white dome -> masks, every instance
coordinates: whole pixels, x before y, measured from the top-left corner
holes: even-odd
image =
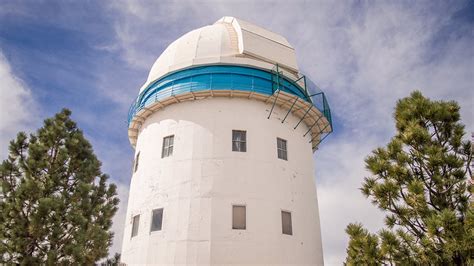
[[[231,17],[224,17],[213,24],[197,29],[187,33],[169,45],[152,66],[148,77],[146,83],[142,86],[141,91],[145,88],[152,82],[169,73],[177,70],[199,65],[222,64],[247,65],[265,69],[273,69],[277,63],[282,68],[286,75],[296,76],[298,72],[295,51],[284,37],[247,22]]]

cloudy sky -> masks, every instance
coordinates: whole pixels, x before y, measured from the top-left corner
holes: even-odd
[[[314,156],[321,218],[324,255],[326,265],[340,265],[344,259],[347,240],[344,229],[348,223],[358,221],[364,223],[373,233],[383,227],[383,215],[362,196],[358,189],[366,173],[363,160],[374,148],[386,144],[394,133],[392,115],[395,101],[417,88],[432,99],[457,100],[462,107],[462,118],[468,132],[474,131],[474,1],[271,1],[13,1],[5,0],[0,2],[0,159],[6,158],[8,141],[20,130],[30,131],[42,125],[42,120],[67,107],[73,111],[73,116],[92,143],[99,158],[103,163],[103,169],[119,187],[121,201],[120,210],[114,220],[115,238],[111,253],[120,251],[122,232],[127,201],[133,151],[127,137],[127,110],[147,76],[149,68],[168,44],[190,30],[213,23],[223,16],[233,16],[249,21],[285,36],[296,49],[299,67],[327,94],[336,125],[334,133],[326,139]]]

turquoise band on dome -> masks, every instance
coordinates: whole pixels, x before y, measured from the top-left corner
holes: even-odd
[[[171,73],[150,84],[146,89],[142,91],[130,108],[128,116],[128,122],[129,124],[137,112],[157,101],[161,101],[170,97],[185,93],[209,90],[229,90],[250,91],[271,96],[278,89],[277,80],[277,76],[280,78],[279,83],[279,89],[286,92],[297,96],[306,101],[311,103],[331,122],[329,107],[325,99],[319,104],[311,99],[311,95],[295,82],[281,75],[277,75],[269,71],[248,67],[231,65],[209,65],[190,68]]]

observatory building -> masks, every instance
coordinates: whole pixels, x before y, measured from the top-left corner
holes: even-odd
[[[313,154],[321,142],[332,130],[331,113],[324,94],[299,72],[294,49],[284,37],[247,22],[231,17],[224,17],[213,24],[189,32],[170,44],[153,65],[147,79],[130,109],[128,119],[128,135],[135,152],[122,249],[122,262],[127,264],[184,265],[259,265],[290,264],[323,265],[323,260],[316,188],[314,178]]]

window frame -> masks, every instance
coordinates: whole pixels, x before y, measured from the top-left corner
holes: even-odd
[[[292,224],[293,221],[292,216],[292,212],[285,210],[281,210],[281,218],[282,230],[282,234],[287,235],[293,235]],[[288,214],[289,220],[289,230],[285,230],[285,227],[284,214]]]
[[[164,208],[156,208],[158,209],[153,209],[151,215],[152,213],[151,217],[150,228],[150,233],[160,231],[164,230],[163,229],[163,224],[164,212]],[[153,224],[155,212],[159,212],[157,211],[161,211],[161,218],[160,225],[159,229],[153,227],[154,223]]]
[[[278,159],[282,159],[283,160],[288,161],[288,141],[285,139],[278,137],[277,138],[277,155]]]
[[[247,131],[245,130],[232,130],[232,151],[235,152],[247,152]],[[243,135],[243,140],[239,140],[235,137],[237,133],[241,134],[240,136],[242,137]],[[238,143],[238,145],[234,145],[234,143]]]
[[[174,145],[174,134],[172,135],[170,135],[163,137],[162,148],[162,153],[161,158],[171,157],[173,155]],[[171,139],[171,143],[170,145],[170,141]]]
[[[132,223],[131,238],[132,238],[138,235],[140,219],[140,214],[139,214],[132,216]],[[136,223],[136,227],[135,229],[135,225]]]
[[[246,205],[244,204],[232,204],[232,217],[231,215],[232,223],[232,230],[247,230],[247,216]],[[236,208],[243,208],[244,210],[244,222],[243,227],[239,226],[235,223],[234,222],[234,209],[238,209]]]

